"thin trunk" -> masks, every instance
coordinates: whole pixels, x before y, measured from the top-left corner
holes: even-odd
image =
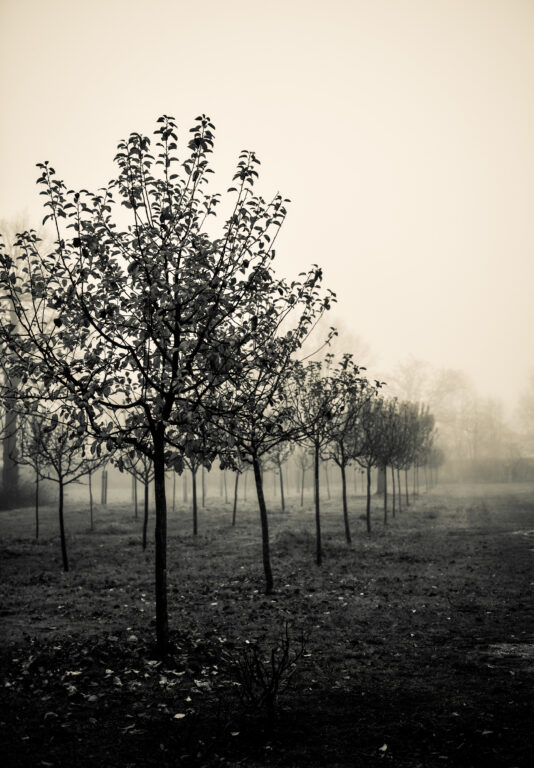
[[[397,478],[398,498],[398,502],[399,512],[403,511],[402,510],[402,492],[401,479],[400,470],[401,469],[397,468]]]
[[[396,498],[395,475],[395,471],[393,466],[391,467],[392,485],[392,513],[394,519],[396,515]]]
[[[88,476],[89,497],[90,505],[90,530],[93,531],[94,529],[93,505],[92,481],[92,473],[93,472],[89,471]]]
[[[64,523],[64,487],[63,478],[60,474],[59,479],[59,516],[60,534],[63,568],[65,572],[69,572],[69,566],[67,554],[66,541]]]
[[[284,489],[283,472],[283,468],[281,464],[279,464],[280,484],[281,507],[282,511],[285,511],[285,502]]]
[[[340,465],[342,484],[343,515],[344,517],[345,533],[347,544],[351,544],[351,538],[349,520],[348,514],[347,495],[346,471],[345,466],[343,459]]]
[[[367,488],[366,511],[366,516],[367,532],[370,533],[371,531],[371,469],[369,465],[367,468]]]
[[[37,541],[39,538],[39,476],[36,471],[35,490],[35,537]]]
[[[235,526],[236,521],[236,517],[238,498],[238,491],[239,475],[240,473],[236,471],[234,490],[233,515],[232,513],[232,526]]]
[[[303,506],[304,488],[305,470],[306,469],[302,468],[302,473],[301,490],[301,494],[300,505],[301,507]]]
[[[383,470],[384,494],[384,525],[388,525],[388,495],[387,472],[387,465]]]
[[[408,487],[408,469],[405,469],[405,486],[406,504],[408,508],[410,505]]]
[[[192,501],[193,523],[193,534],[194,536],[198,535],[198,519],[197,496],[197,488],[196,477],[197,469],[191,470],[192,480]]]
[[[277,489],[276,472],[277,471],[273,470],[273,498],[276,498],[277,493]]]
[[[271,594],[274,586],[270,560],[270,547],[269,542],[268,519],[263,490],[261,468],[257,457],[253,456],[253,467],[260,514],[262,537],[262,553],[266,587],[265,588],[266,594]]]
[[[319,567],[322,563],[321,527],[320,522],[320,508],[319,485],[319,448],[317,445],[315,448],[314,475],[315,501],[316,540],[316,562]]]
[[[108,475],[107,470],[104,469],[102,472],[101,481],[101,502],[102,506],[107,506],[107,491]]]
[[[187,478],[187,474],[188,473],[184,472],[182,478],[183,476],[183,500],[184,504],[187,504],[188,500],[188,489]]]
[[[144,511],[143,522],[142,543],[142,547],[144,551],[147,546],[147,532],[149,512],[149,482],[147,477],[145,477],[143,485],[144,485]]]
[[[163,425],[158,425],[154,438],[154,481],[156,514],[155,537],[155,571],[156,627],[157,650],[160,657],[166,656],[169,649],[169,636],[167,598],[167,517],[165,483],[164,430]]]
[[[246,503],[247,499],[247,488],[248,474],[248,470],[245,470],[244,481],[244,500]]]
[[[412,477],[413,482],[412,495],[414,498],[416,495],[416,467],[414,464],[413,471],[413,479]]]
[[[17,438],[17,416],[15,410],[15,402],[12,398],[5,401],[3,439],[2,438],[3,450],[2,477],[1,485],[2,489],[3,501],[7,503],[16,503],[19,495],[19,466],[16,462]]]

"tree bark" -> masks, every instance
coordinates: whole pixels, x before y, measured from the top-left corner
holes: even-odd
[[[169,652],[169,639],[167,593],[167,522],[165,479],[164,438],[164,428],[162,424],[157,426],[154,436],[154,478],[156,517],[155,534],[155,564],[156,630],[157,652],[162,657]]]
[[[16,456],[16,444],[17,416],[14,410],[14,400],[7,399],[5,403],[4,434],[3,441],[2,488],[2,500],[8,505],[16,504],[19,491],[19,467],[15,460]]]
[[[65,572],[69,572],[69,566],[67,552],[65,531],[64,522],[64,486],[63,477],[59,474],[59,516],[60,534],[63,568]]]
[[[396,515],[396,498],[395,475],[395,471],[393,466],[391,467],[392,485],[392,515],[394,519]]]
[[[366,511],[366,517],[367,533],[371,533],[371,467],[367,465],[367,488]]]
[[[304,488],[305,470],[306,469],[302,468],[302,473],[301,490],[301,494],[300,505],[301,507],[303,506]]]
[[[263,490],[261,468],[257,457],[253,456],[253,464],[254,474],[260,514],[262,537],[262,553],[265,578],[265,590],[266,594],[271,594],[274,586],[270,560],[270,547],[269,540],[268,519]]]
[[[239,472],[236,471],[235,483],[234,490],[234,501],[233,506],[232,523],[233,528],[236,522],[236,517],[238,498],[238,490],[239,476]]]
[[[342,490],[343,512],[344,519],[345,533],[347,544],[351,544],[351,537],[348,513],[347,496],[346,469],[343,460],[340,465],[342,484]]]
[[[193,534],[194,536],[198,535],[198,517],[197,494],[197,489],[196,476],[197,470],[191,470],[192,480],[192,502],[193,524]]]
[[[384,493],[384,525],[388,525],[388,495],[387,472],[387,467],[384,467],[382,471],[383,471]]]
[[[89,497],[90,505],[90,530],[93,531],[94,529],[93,505],[92,482],[92,473],[93,472],[89,471],[88,476]]]
[[[39,538],[39,476],[36,471],[35,490],[35,537],[37,541]]]
[[[319,447],[315,446],[314,477],[315,499],[315,510],[316,532],[316,562],[319,567],[322,563],[321,525],[320,520],[320,509],[319,486],[319,465],[320,461],[319,456]]]
[[[145,477],[143,485],[144,485],[144,511],[143,522],[142,543],[142,547],[144,551],[147,546],[147,534],[149,511],[149,482],[147,477]]]
[[[399,512],[403,511],[402,510],[402,490],[401,479],[400,470],[401,469],[397,468],[397,480],[398,496],[398,500]]]
[[[285,500],[284,491],[283,472],[283,468],[281,463],[279,464],[280,484],[281,506],[282,511],[285,511]]]
[[[409,497],[408,484],[408,469],[405,469],[405,486],[406,504],[408,508],[410,505]]]

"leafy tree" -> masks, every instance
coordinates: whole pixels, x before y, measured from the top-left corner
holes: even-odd
[[[308,448],[300,447],[296,456],[297,465],[301,471],[301,483],[300,506],[303,506],[305,479],[305,474],[307,470],[313,467],[314,459]]]
[[[287,460],[292,451],[294,446],[289,443],[280,443],[272,448],[267,457],[266,466],[272,467],[274,472],[279,475],[281,507],[282,511],[285,511],[285,499],[283,477],[283,465]]]
[[[17,461],[31,465],[41,479],[57,483],[59,491],[58,510],[63,569],[67,572],[69,568],[64,519],[64,490],[67,485],[75,482],[97,467],[99,461],[86,454],[85,436],[76,434],[68,425],[59,423],[56,412],[50,416],[42,413],[38,416],[34,414],[28,428],[21,430],[22,440],[19,447]]]
[[[120,470],[125,471],[132,476],[135,482],[139,481],[143,487],[143,514],[142,547],[144,551],[147,546],[148,521],[149,517],[149,487],[154,478],[154,471],[152,463],[146,453],[142,453],[132,448],[130,450],[121,452],[118,458],[118,465]]]
[[[316,535],[316,563],[321,566],[322,558],[319,477],[320,456],[332,439],[332,427],[337,408],[342,407],[338,398],[338,383],[334,377],[328,375],[328,368],[332,359],[328,355],[325,363],[312,361],[294,366],[293,385],[288,396],[291,404],[291,419],[296,431],[303,443],[314,452],[314,487]]]
[[[14,383],[22,380],[25,403],[41,400],[43,387],[48,401],[59,404],[61,417],[73,427],[89,431],[109,451],[129,445],[148,456],[154,467],[156,520],[155,541],[156,626],[158,652],[163,656],[169,649],[167,589],[165,468],[182,471],[188,420],[227,380],[239,359],[256,354],[257,343],[252,324],[257,303],[277,309],[270,292],[278,287],[269,271],[274,254],[272,247],[287,210],[279,194],[270,203],[252,193],[259,162],[252,152],[241,153],[232,189],[236,201],[219,237],[211,237],[207,224],[221,198],[206,189],[214,140],[212,123],[204,114],[195,120],[183,162],[177,156],[177,127],[172,116],[159,118],[153,153],[150,138],[135,132],[117,146],[118,176],[99,192],[69,191],[48,162],[40,164],[40,184],[49,221],[56,234],[52,250],[43,254],[35,231],[20,233],[16,244],[20,252],[16,263],[5,247],[0,248],[0,289],[8,297],[0,309],[0,357],[6,375],[1,391],[4,399],[23,396]],[[123,227],[124,215],[116,212],[120,205],[129,211],[130,224]],[[9,320],[9,311],[15,311],[17,327]],[[138,438],[140,429],[148,440]]]
[[[335,462],[340,469],[342,482],[342,497],[345,534],[347,543],[351,544],[351,537],[348,513],[347,494],[346,469],[350,462],[354,460],[353,451],[355,444],[353,436],[356,429],[360,411],[365,403],[373,396],[373,391],[367,379],[359,375],[362,369],[354,363],[352,355],[345,354],[331,375],[336,381],[336,401],[334,410],[335,414],[330,425],[330,440],[326,447],[326,456]]]
[[[380,397],[375,398],[366,400],[360,412],[358,421],[353,434],[354,443],[352,449],[352,453],[357,462],[365,469],[367,477],[366,492],[366,520],[367,532],[371,533],[371,469],[380,465],[382,460],[383,440],[383,418],[384,400]]]
[[[309,335],[315,323],[333,299],[332,294],[322,295],[320,289],[322,271],[315,265],[301,280],[290,283],[275,276],[272,270],[266,270],[262,277],[265,284],[265,295],[258,294],[253,312],[247,319],[254,340],[252,354],[241,353],[237,359],[236,374],[227,387],[216,392],[210,408],[218,434],[219,452],[225,465],[232,466],[233,454],[253,468],[260,515],[262,538],[262,555],[267,595],[273,591],[274,583],[270,559],[269,527],[263,485],[261,461],[279,445],[295,438],[300,433],[292,417],[292,406],[289,400],[296,363],[295,355]]]

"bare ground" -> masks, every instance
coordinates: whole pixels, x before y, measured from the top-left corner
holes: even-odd
[[[534,763],[534,490],[533,486],[444,487],[421,496],[384,528],[380,508],[375,509],[373,534],[364,534],[362,497],[351,498],[353,545],[345,545],[339,501],[324,502],[325,563],[319,569],[314,563],[313,513],[294,502],[287,513],[270,513],[276,594],[266,597],[262,592],[259,522],[254,504],[239,510],[237,528],[230,527],[231,507],[212,500],[200,514],[200,536],[192,537],[189,511],[180,506],[169,525],[169,597],[174,653],[166,662],[158,663],[153,652],[153,551],[140,548],[140,524],[125,505],[97,510],[95,532],[88,531],[88,510],[74,506],[66,512],[72,570],[62,574],[55,509],[43,510],[40,541],[32,540],[33,522],[30,508],[1,514],[2,711],[0,717],[6,766],[252,766],[362,768],[375,765],[527,768]],[[256,645],[268,656],[287,621],[293,648],[298,649],[301,634],[306,637],[306,652],[287,691],[280,696],[276,720],[271,723],[262,707],[243,700],[238,668],[246,648]]]

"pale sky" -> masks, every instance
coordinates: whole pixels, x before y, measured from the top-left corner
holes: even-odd
[[[42,219],[35,164],[49,159],[68,187],[96,189],[112,178],[115,144],[133,130],[151,133],[160,114],[174,114],[185,136],[196,115],[206,112],[217,126],[213,190],[226,191],[239,151],[252,148],[263,162],[258,191],[268,198],[278,191],[293,200],[278,244],[277,271],[291,277],[314,262],[324,267],[325,284],[339,295],[335,313],[353,334],[365,340],[383,371],[410,357],[465,371],[482,396],[500,396],[511,409],[534,363],[534,0],[261,0],[206,0],[200,4],[179,0],[0,0],[0,219],[15,220],[25,213],[32,227]]]

